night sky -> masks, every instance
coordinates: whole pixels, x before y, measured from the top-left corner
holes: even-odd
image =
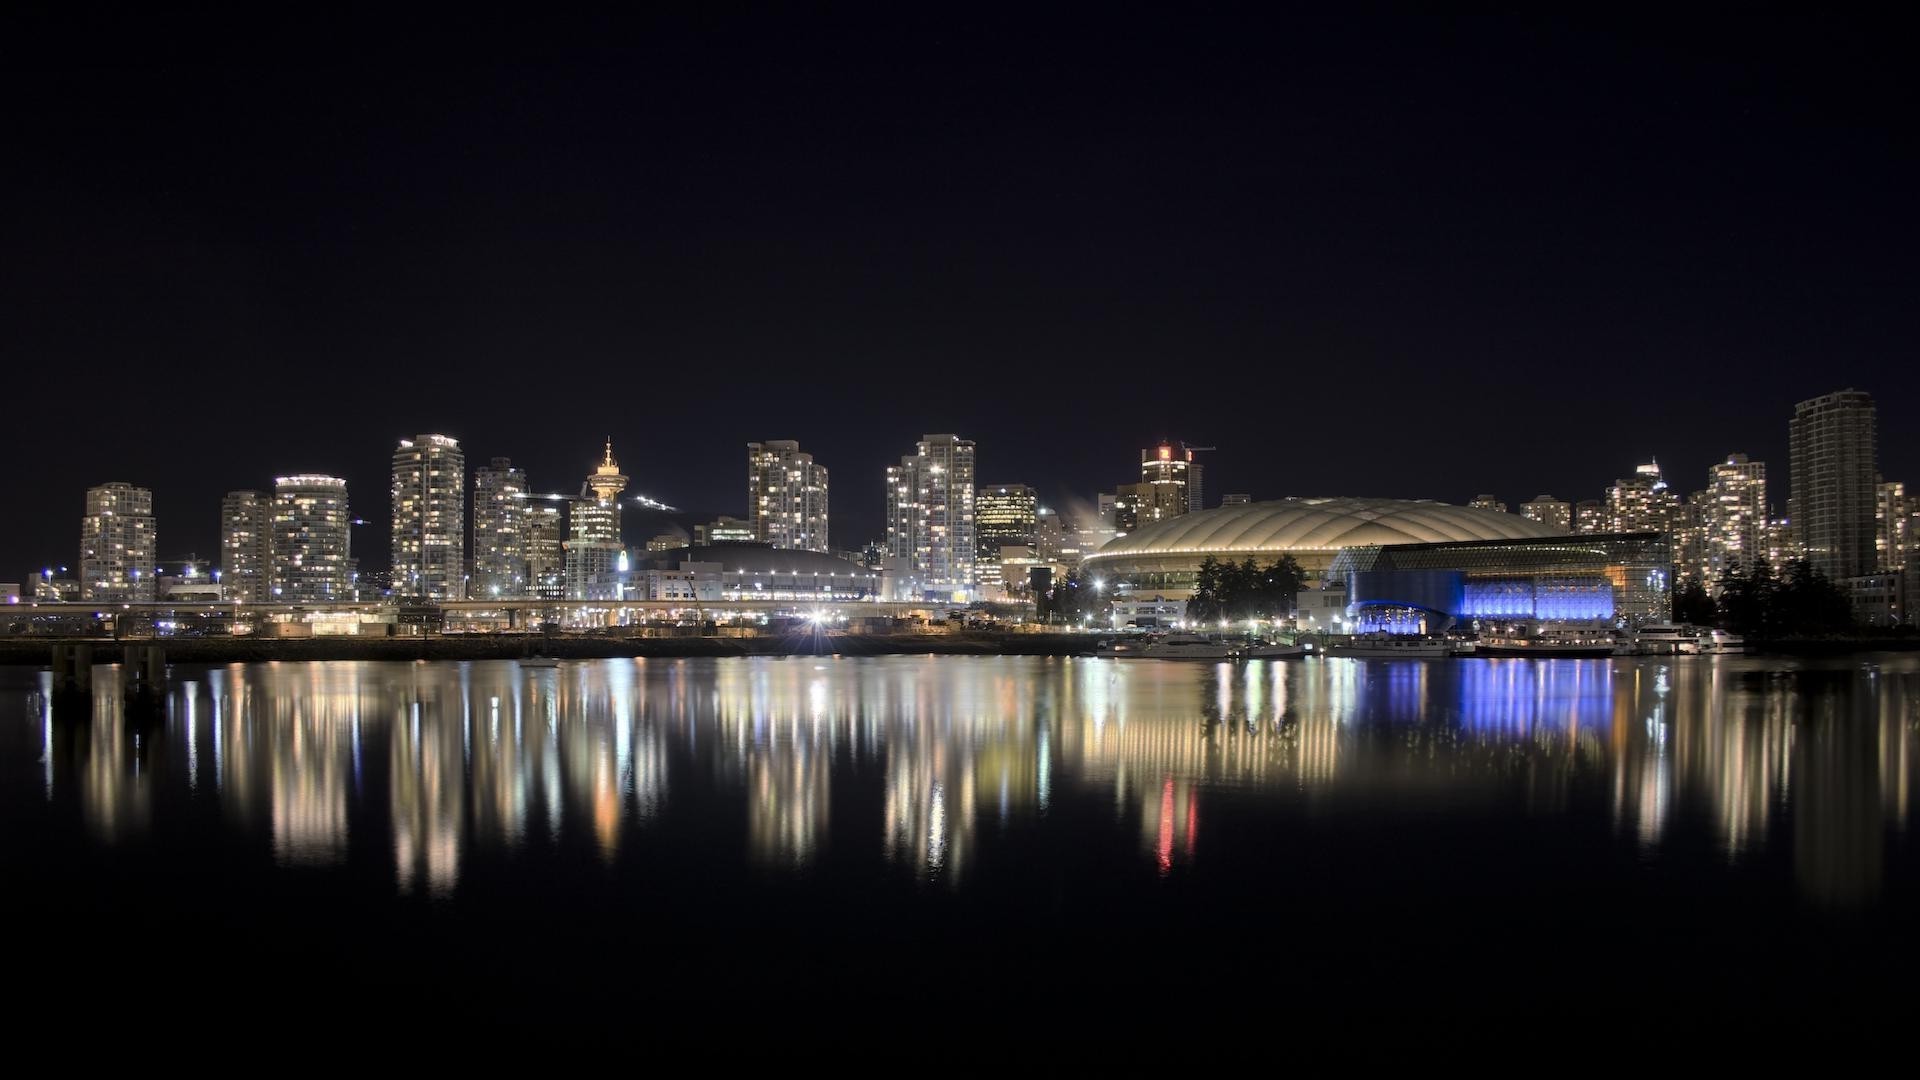
[[[744,512],[744,442],[793,437],[831,469],[835,546],[852,547],[881,530],[882,471],[926,431],[977,439],[981,482],[1029,481],[1051,502],[1137,479],[1137,450],[1167,436],[1209,446],[1209,493],[1390,495],[1464,502],[1478,492],[1588,498],[1653,454],[1684,493],[1728,450],[1765,458],[1784,509],[1787,423],[1794,401],[1849,385],[1878,397],[1883,473],[1916,482],[1916,86],[1905,27],[1862,21],[1543,21],[1539,16],[1202,19],[1175,5],[975,21],[964,5],[918,23],[860,13],[817,22],[786,15],[721,23],[523,24],[539,7],[484,7],[456,22],[240,24],[198,10],[0,26],[0,86],[6,93],[0,300],[7,436],[17,487],[0,534],[0,580],[75,560],[84,487],[116,479],[154,488],[162,557],[214,553],[220,494],[297,470],[349,478],[363,570],[385,567],[388,461],[396,437],[434,431],[460,437],[472,464],[510,455],[542,490],[575,490],[609,434],[634,490],[708,514]]]

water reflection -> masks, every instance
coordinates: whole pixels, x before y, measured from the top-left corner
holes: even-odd
[[[54,721],[40,693],[13,696],[29,710],[33,768],[49,802],[75,804],[90,836],[105,846],[140,841],[165,817],[211,795],[232,838],[260,842],[282,866],[333,868],[367,846],[387,848],[399,892],[451,896],[474,856],[581,837],[609,865],[646,830],[738,820],[738,853],[767,868],[805,869],[838,844],[853,859],[879,857],[924,880],[959,887],[1008,829],[1043,826],[1062,799],[1098,808],[1137,840],[1142,870],[1167,876],[1212,854],[1247,856],[1270,837],[1206,831],[1222,808],[1258,806],[1283,820],[1358,813],[1497,813],[1605,821],[1620,841],[1650,857],[1697,833],[1728,863],[1787,848],[1802,894],[1825,907],[1866,904],[1882,894],[1887,833],[1904,833],[1912,805],[1920,661],[1771,667],[1757,660],[1481,660],[1447,663],[1354,660],[1218,665],[1002,658],[607,661],[536,670],[500,663],[248,665],[177,674],[164,719],[135,724],[121,714],[108,670],[91,716]]]

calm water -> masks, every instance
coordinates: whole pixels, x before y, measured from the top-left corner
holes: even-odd
[[[1264,980],[1257,1002],[1373,1003],[1548,1012],[1649,998],[1696,1013],[1778,1005],[1846,1009],[1904,1008],[1920,862],[1912,834],[1920,760],[1920,657],[1800,663],[1756,659],[1333,661],[1225,665],[1018,658],[615,660],[524,670],[513,664],[304,664],[177,668],[165,720],[131,726],[104,692],[90,722],[56,722],[43,710],[42,672],[0,669],[0,853],[12,969],[52,992],[97,993],[104,975],[182,989],[152,1007],[197,1012],[196,987],[226,988],[231,1010],[336,992],[480,1016],[559,996],[567,1009],[755,1007],[874,1015],[944,1001],[1005,1010],[1120,995],[1152,1010],[1184,995],[1222,995],[1250,972]]]

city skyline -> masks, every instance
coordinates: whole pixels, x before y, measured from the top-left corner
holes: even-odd
[[[115,479],[153,490],[166,556],[213,552],[221,495],[312,470],[346,478],[371,526],[356,538],[364,561],[387,551],[383,446],[416,431],[446,431],[479,459],[507,454],[547,491],[611,433],[642,491],[701,514],[738,513],[739,444],[771,435],[795,439],[842,478],[834,532],[841,547],[882,535],[883,507],[867,476],[925,430],[965,432],[980,445],[982,474],[1032,484],[1049,503],[1112,489],[1116,463],[1170,437],[1210,444],[1208,491],[1505,500],[1592,492],[1651,457],[1688,482],[1732,451],[1787,467],[1781,409],[1848,384],[1873,393],[1890,418],[1920,399],[1906,253],[1920,232],[1909,195],[1920,172],[1898,103],[1908,64],[1871,20],[1669,18],[1654,27],[1542,17],[1304,18],[1052,21],[915,28],[807,19],[733,27],[728,64],[715,67],[693,27],[652,24],[626,48],[580,41],[506,70],[453,55],[342,72],[323,28],[285,37],[267,66],[224,48],[218,19],[160,63],[144,35],[119,43],[93,26],[84,55],[53,35],[0,70],[26,109],[5,191],[24,213],[8,224],[8,350],[49,394],[14,410],[18,447],[61,447],[23,475],[18,524],[0,539],[0,566],[24,568],[66,552],[84,488]],[[1887,424],[1881,473],[1920,477],[1920,447]],[[66,372],[132,391],[72,397]],[[171,35],[200,18],[188,12],[152,26]]]
[[[1680,487],[1671,487],[1657,458],[1634,467],[1634,475],[1620,478],[1600,492],[1600,499],[1582,499],[1577,493],[1562,500],[1570,518],[1582,507],[1593,507],[1594,522],[1586,526],[1573,522],[1573,532],[1654,530],[1669,532],[1674,536],[1676,561],[1682,579],[1700,576],[1690,571],[1702,566],[1721,571],[1740,563],[1727,557],[1729,551],[1751,550],[1764,537],[1769,537],[1768,528],[1786,524],[1788,491],[1768,488],[1765,479],[1766,462],[1757,460],[1748,465],[1750,455],[1734,450],[1711,463],[1705,471],[1706,483],[1697,489],[1683,481]],[[459,471],[458,491],[445,491],[443,482],[439,499],[448,506],[442,509],[462,521],[451,545],[466,556],[463,566],[474,576],[483,575],[483,547],[475,531],[481,525],[478,508],[493,484],[505,478],[511,490],[521,494],[508,500],[531,504],[541,498],[564,497],[564,492],[543,495],[538,484],[531,484],[525,470],[511,465],[510,458],[494,458],[490,466],[464,467],[464,453],[457,438],[443,435],[424,435],[398,440],[400,449],[392,454],[393,521],[419,516],[413,505],[420,500],[419,488],[427,479],[415,445],[437,446],[451,468]],[[604,549],[592,571],[582,571],[577,564],[565,592],[571,595],[582,592],[584,577],[601,577],[611,572],[620,549],[645,547],[646,537],[625,536],[618,502],[637,501],[643,509],[655,499],[626,490],[630,480],[615,464],[610,437],[602,446],[602,459],[580,488],[581,501],[600,505],[599,517],[612,510],[612,520],[587,526],[595,545]],[[1861,574],[1890,566],[1904,567],[1904,528],[1913,511],[1904,494],[1903,480],[1880,473],[1873,478],[1874,498],[1867,517],[1857,527],[1864,532],[1869,550],[1877,536],[1884,541],[1889,529],[1901,532],[1900,552],[1877,559],[1869,552]],[[1757,469],[1761,478],[1755,494],[1747,496],[1748,501],[1759,500],[1743,512],[1763,517],[1757,529],[1751,519],[1734,527],[1712,515],[1708,503],[1726,498],[1719,488],[1722,474],[1731,469],[1740,474]],[[719,518],[748,524],[753,510],[755,469],[769,450],[787,455],[790,460],[818,473],[824,503],[826,467],[814,464],[811,454],[800,454],[796,440],[777,440],[765,443],[749,443],[750,482],[746,491],[747,514],[737,518],[724,512]],[[260,493],[232,489],[223,496],[217,508],[215,542],[210,546],[222,570],[236,554],[235,527],[245,530],[248,522],[236,522],[234,499]],[[1111,495],[1096,495],[1090,498],[1073,493],[1051,500],[1036,495],[1040,507],[1082,518],[1098,513],[1110,529],[1114,512]],[[1539,500],[1560,498],[1557,491],[1540,493],[1531,500],[1515,500],[1512,504],[1484,491],[1470,499],[1451,500],[1423,494],[1411,497],[1535,518],[1533,504]],[[454,555],[441,585],[407,594],[449,597],[469,594],[461,573],[461,554]],[[1865,402],[1869,412],[1877,407],[1871,394],[1852,388],[1832,391],[1796,404],[1787,426],[1790,431],[1797,429],[1799,415],[1805,408],[1840,395]],[[527,560],[535,543],[531,531],[536,527],[528,508],[518,514],[508,512],[505,517],[518,522],[520,559]],[[393,537],[391,571],[398,573],[417,558],[418,542],[409,547],[399,544],[397,529]],[[1139,451],[1141,471],[1146,475],[1170,454],[1167,442]],[[84,550],[74,566],[46,559],[39,560],[41,572],[59,565],[61,578],[81,579]],[[187,555],[205,560],[197,551],[177,552],[159,547],[149,563],[185,562]],[[886,529],[877,537],[826,549],[830,551],[858,551],[862,544],[877,542],[886,547]],[[1256,494],[1255,501],[1269,501],[1274,498],[1318,497],[1317,493],[1294,492],[1283,495]],[[534,570],[524,563],[519,587],[534,588]],[[691,522],[703,515],[660,507],[682,521]],[[114,481],[89,488],[89,499],[96,491],[127,486],[124,481]],[[1730,526],[1744,531],[1744,539],[1731,541],[1724,531]],[[133,485],[150,509],[153,503],[152,491]],[[1902,493],[1890,504],[1881,488]],[[972,470],[973,442],[964,442]],[[1776,565],[1780,563],[1778,544],[1781,538],[1773,538]],[[1171,445],[1183,447],[1179,456],[1193,457],[1183,444],[1175,441]],[[363,527],[373,523],[356,517],[350,524]],[[1897,517],[1887,517],[1889,507],[1900,507]],[[1183,503],[1180,512],[1204,508]],[[148,530],[160,515],[149,512]],[[1124,483],[1113,485],[1124,493],[1133,486]],[[356,570],[376,570],[355,560]],[[270,594],[269,582],[262,582],[257,589]],[[890,465],[885,469],[890,478],[899,468]],[[1870,512],[1877,506],[1881,519],[1876,521]],[[510,478],[493,476],[498,471],[510,472]],[[1798,528],[1790,539],[1800,544]],[[409,508],[402,511],[403,492]],[[889,478],[887,488],[891,492],[895,481]],[[826,519],[823,507],[819,519],[823,525]],[[22,572],[22,578],[32,578],[34,573]],[[467,509],[470,502],[475,508],[470,516]],[[450,573],[452,585],[443,584]],[[682,528],[678,521],[670,527]],[[1560,525],[1557,518],[1548,523]]]

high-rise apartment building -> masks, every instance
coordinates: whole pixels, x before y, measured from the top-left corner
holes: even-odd
[[[567,584],[564,540],[566,533],[562,504],[553,502],[532,502],[527,506],[523,524],[525,531],[524,547],[529,595],[542,599],[564,599],[567,594]]]
[[[1179,442],[1141,450],[1141,484],[1170,485],[1177,489],[1177,496],[1162,492],[1149,497],[1141,495],[1138,500],[1158,506],[1180,506],[1170,516],[1188,512],[1197,512],[1203,508],[1204,483],[1204,466],[1194,459],[1195,450]]]
[[[1249,493],[1229,493],[1222,496],[1221,506],[1249,505],[1252,501]]]
[[[951,434],[928,434],[917,445],[915,452],[887,469],[888,556],[899,561],[910,582],[906,589],[920,595],[962,593],[972,589],[977,554],[974,510],[975,444]]]
[[[472,585],[468,595],[476,598],[528,596],[528,489],[525,471],[513,467],[509,458],[497,456],[486,466],[475,469],[473,502]]]
[[[1713,517],[1711,492],[1702,490],[1691,494],[1681,508],[1677,520],[1669,530],[1670,546],[1677,582],[1691,582],[1708,585],[1714,577],[1708,543],[1709,523]]]
[[[1664,479],[1658,463],[1654,462],[1636,466],[1635,476],[1620,479],[1607,491],[1607,532],[1673,531],[1681,525],[1682,505],[1678,495],[1670,489]]]
[[[1016,586],[1023,583],[1003,581],[1000,573],[1001,549],[1005,547],[1036,547],[1038,504],[1036,491],[1028,485],[1016,483],[978,486],[975,495],[975,528],[978,553],[975,570],[976,582],[984,589],[1005,585]]]
[[[1468,504],[1469,508],[1499,513],[1508,513],[1508,506],[1494,495],[1490,494],[1476,495]]]
[[[1920,521],[1920,508],[1906,492],[1904,483],[1895,481],[1878,484],[1875,519],[1877,568],[1887,572],[1903,570],[1911,565],[1916,523]]]
[[[156,528],[151,491],[123,482],[112,482],[88,489],[81,529],[79,565],[80,597],[84,601],[150,602],[156,595]]]
[[[1609,518],[1607,505],[1599,500],[1583,500],[1575,504],[1573,509],[1574,531],[1579,534],[1590,534],[1607,532],[1609,528]]]
[[[1877,566],[1874,525],[1878,488],[1875,404],[1869,394],[1850,388],[1798,403],[1789,428],[1790,456],[1789,517],[1806,560],[1830,578],[1845,579],[1869,573]]]
[[[567,598],[580,600],[619,599],[619,565],[624,553],[621,531],[620,497],[628,482],[613,457],[609,437],[602,462],[584,481],[580,499],[572,505],[569,538],[565,547]]]
[[[1704,539],[1702,578],[1713,589],[1728,571],[1737,567],[1745,572],[1768,558],[1767,480],[1764,462],[1750,461],[1746,455],[1736,453],[1710,468],[1700,516]]]
[[[1126,534],[1146,525],[1190,512],[1187,493],[1182,486],[1160,482],[1120,485],[1112,497],[1110,520],[1118,533]]]
[[[272,518],[270,600],[293,602],[345,601],[355,599],[350,538],[351,521],[346,480],[313,473],[276,478]]]
[[[392,459],[392,561],[393,589],[400,595],[442,599],[459,599],[465,596],[465,483],[464,454],[456,440],[443,435],[427,434],[400,441]]]
[[[828,472],[808,454],[801,452],[795,440],[747,443],[748,473],[748,518],[757,540],[778,549],[791,549],[830,552],[828,540]]]
[[[261,491],[244,490],[230,492],[221,500],[220,559],[226,596],[243,602],[260,603],[270,599],[270,580],[272,560],[272,538],[273,502],[270,496]]]
[[[1563,532],[1573,532],[1573,508],[1570,503],[1547,494],[1541,494],[1519,507],[1521,516]]]

